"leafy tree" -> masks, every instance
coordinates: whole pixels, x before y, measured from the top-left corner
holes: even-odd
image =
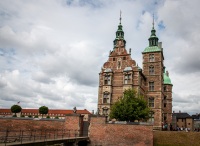
[[[13,105],[11,108],[11,112],[14,113],[15,113],[14,117],[18,117],[16,115],[16,112],[17,113],[21,112],[22,109],[21,106],[17,105]]]
[[[47,114],[49,109],[47,109],[49,108],[45,106],[41,106],[39,109],[39,113],[42,114],[42,118],[43,118],[43,114]]]
[[[127,89],[129,90],[125,90],[123,98],[122,98],[114,104],[112,105],[110,115],[111,118],[114,118],[120,121],[125,121],[146,120],[149,118],[149,114],[150,110],[148,107],[147,103],[143,98],[142,96],[137,96],[136,92],[132,89]]]

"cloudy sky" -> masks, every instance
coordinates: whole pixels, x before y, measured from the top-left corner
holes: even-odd
[[[141,52],[148,46],[148,40],[152,26],[152,15],[155,14],[155,26],[159,40],[163,42],[165,65],[166,66],[173,84],[173,111],[187,112],[191,114],[200,113],[200,47],[200,17],[199,0],[98,0],[14,0],[0,0],[0,108],[8,108],[20,101],[21,108],[38,108],[43,105],[56,109],[71,109],[75,106],[79,109],[87,109],[90,111],[97,109],[98,87],[98,74],[103,64],[108,58],[109,51],[113,49],[113,42],[119,21],[119,17],[120,9],[122,12],[122,23],[127,43],[126,48],[132,48],[132,57],[142,68],[142,56]]]

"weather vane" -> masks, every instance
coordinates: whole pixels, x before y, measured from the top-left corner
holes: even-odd
[[[122,20],[121,15],[122,13],[120,9],[120,25],[121,23],[121,18]]]
[[[154,27],[154,12],[153,15],[153,24],[152,22],[153,25],[153,29]]]

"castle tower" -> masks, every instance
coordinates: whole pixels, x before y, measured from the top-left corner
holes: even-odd
[[[154,122],[154,126],[156,129],[160,129],[162,128],[163,120],[163,101],[164,97],[163,88],[163,73],[164,67],[163,63],[164,59],[163,53],[162,44],[160,41],[158,44],[158,38],[156,35],[156,31],[154,28],[154,22],[153,25],[151,32],[151,35],[149,39],[149,46],[145,48],[146,49],[142,52],[143,58],[143,73],[145,76],[147,80],[146,81],[146,96],[148,100],[149,106],[152,110],[151,117],[152,122]]]
[[[104,64],[99,75],[99,82],[98,103],[98,111],[100,115],[109,115],[110,111],[111,105],[117,101],[122,97],[124,89],[133,88],[137,91],[138,94],[143,94],[145,93],[144,88],[144,76],[142,76],[142,71],[137,65],[136,67],[136,63],[131,57],[131,50],[130,48],[128,53],[125,47],[126,47],[126,42],[124,38],[124,32],[122,28],[123,28],[121,22],[121,14],[120,17],[120,22],[118,26],[118,28],[116,32],[116,37],[114,41],[113,40],[114,45],[113,50],[109,52],[109,56],[108,60]]]
[[[163,114],[164,122],[170,124],[168,123],[172,123],[172,90],[173,84],[171,82],[171,78],[170,80],[169,75],[168,71],[167,71],[163,73],[164,79],[164,92],[163,107]]]

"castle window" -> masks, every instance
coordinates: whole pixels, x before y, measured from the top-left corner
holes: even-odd
[[[149,107],[154,107],[154,98],[152,97],[150,97],[148,101],[149,103]]]
[[[167,103],[164,103],[164,107],[166,107]]]
[[[149,91],[154,91],[154,82],[149,82]]]
[[[131,81],[131,74],[125,74],[124,79],[124,84],[129,84]]]
[[[104,92],[103,95],[103,103],[110,103],[110,97],[109,99],[110,95],[109,92]]]
[[[113,58],[113,61],[115,61],[115,58]]]
[[[126,60],[126,57],[123,57],[123,60]]]
[[[164,91],[167,91],[167,89],[165,85],[164,87]]]
[[[108,108],[103,108],[103,115],[108,115]]]
[[[111,76],[108,74],[106,74],[104,78],[104,84],[106,85],[110,85],[111,83]]]
[[[154,66],[149,66],[149,75],[154,75]]]
[[[149,116],[149,120],[147,121],[151,122],[154,122],[154,112],[152,111],[150,111]]]
[[[149,56],[149,60],[150,62],[154,62],[154,54],[150,54]]]

